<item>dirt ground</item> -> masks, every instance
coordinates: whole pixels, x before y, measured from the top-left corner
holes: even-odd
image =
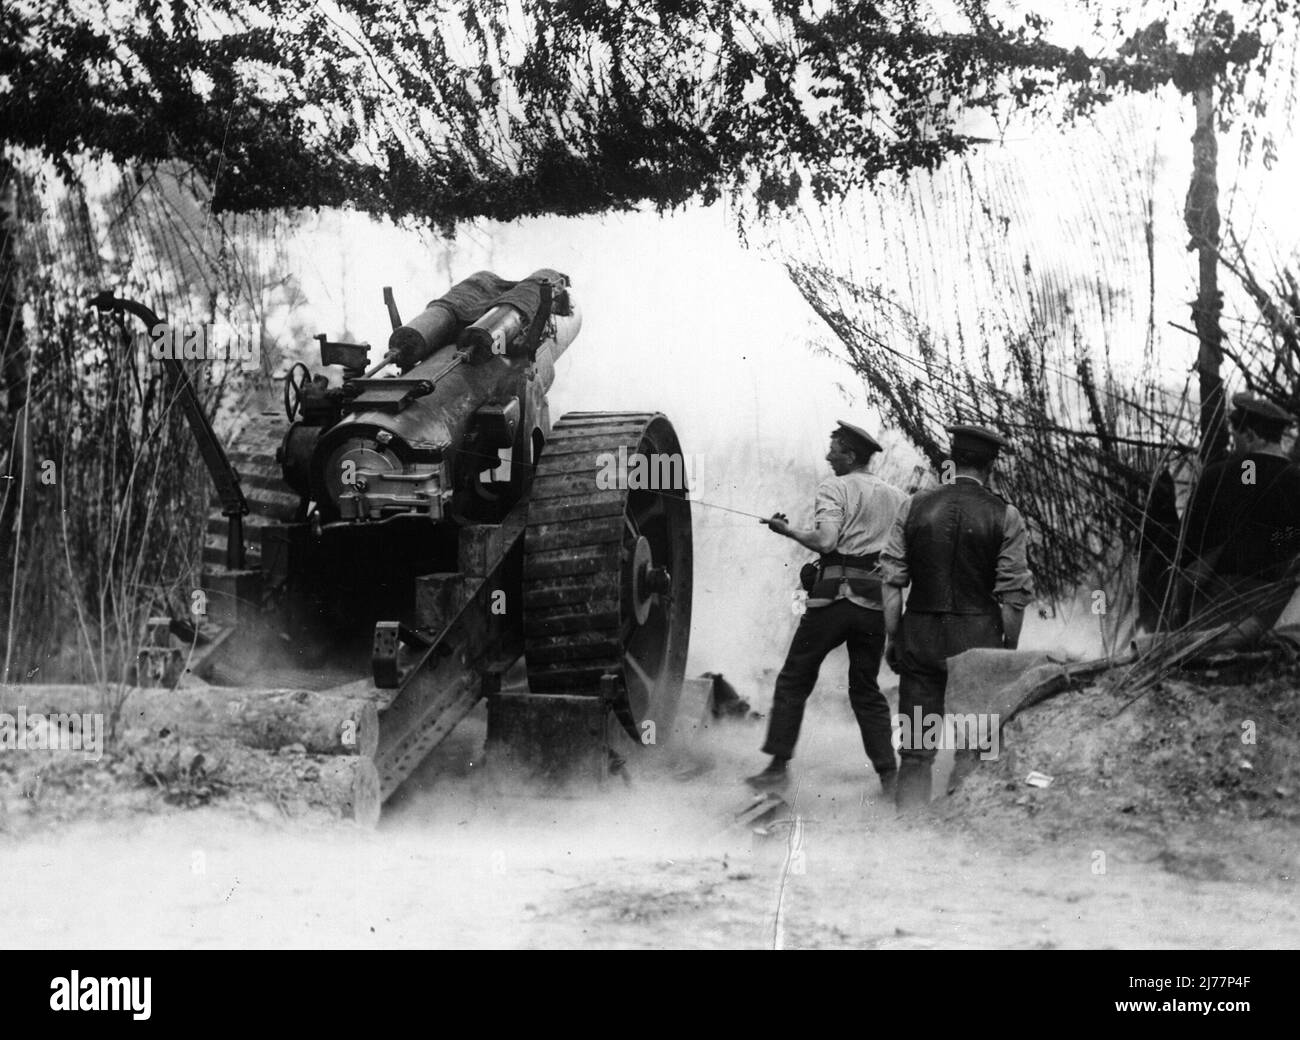
[[[45,768],[38,790],[9,755],[0,758],[0,884],[11,902],[0,944],[7,947],[233,947],[816,948],[1293,947],[1300,944],[1300,903],[1296,899],[1297,824],[1294,678],[1255,685],[1248,705],[1231,689],[1171,682],[1134,702],[1111,721],[1095,722],[1118,707],[1096,690],[1066,694],[1009,726],[1002,752],[920,820],[900,821],[875,796],[843,692],[828,684],[811,702],[786,811],[761,830],[730,824],[748,796],[738,779],[760,764],[761,720],[719,723],[633,762],[631,783],[530,794],[483,767],[484,712],[469,717],[392,802],[376,831],[313,819],[286,820],[275,807],[188,788],[189,809],[167,804],[125,757]],[[1240,743],[1243,711],[1259,724],[1257,744]],[[1022,783],[1031,768],[1054,777],[1045,790]]]

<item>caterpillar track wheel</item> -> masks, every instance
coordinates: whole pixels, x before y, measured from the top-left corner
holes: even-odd
[[[690,625],[692,574],[691,525],[680,444],[669,420],[657,413],[578,412],[566,414],[552,429],[534,473],[526,526],[523,589],[525,651],[529,688],[534,693],[600,696],[602,675],[616,676],[613,710],[629,735],[640,742],[648,722],[665,735],[671,726],[684,677]]]

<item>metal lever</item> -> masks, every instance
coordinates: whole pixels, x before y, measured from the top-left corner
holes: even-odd
[[[399,313],[391,286],[385,286],[383,289],[383,297],[388,313],[393,330],[396,330],[401,327],[403,323]]]
[[[249,510],[239,479],[210,421],[181,361],[174,357],[161,361],[177,392],[180,406],[195,438],[202,458],[217,490],[223,515],[228,519],[226,566],[234,571],[245,568],[245,553],[242,518]],[[146,324],[151,331],[165,324],[155,312],[139,302],[116,296],[104,289],[88,302],[90,306],[102,312],[123,312],[131,314]]]

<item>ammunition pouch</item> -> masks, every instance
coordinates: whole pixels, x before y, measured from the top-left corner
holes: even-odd
[[[815,576],[810,587],[805,585],[811,599],[832,600],[838,596],[842,584],[847,582],[849,591],[854,595],[877,605],[883,605],[882,584],[878,570],[879,552],[860,556],[847,556],[837,553],[830,553],[822,556],[818,564],[808,564],[801,573],[801,581],[806,571],[813,571]]]

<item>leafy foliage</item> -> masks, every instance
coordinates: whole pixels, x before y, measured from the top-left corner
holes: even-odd
[[[1,170],[6,212],[0,244],[0,297],[6,319],[0,329],[0,372],[6,377],[0,401],[0,473],[13,475],[0,486],[0,681],[127,681],[149,616],[186,614],[202,545],[210,486],[172,385],[148,351],[147,331],[134,319],[97,315],[86,307],[92,290],[109,284],[128,297],[147,300],[169,321],[257,320],[294,289],[269,283],[260,265],[284,266],[275,229],[288,223],[283,216],[228,216],[209,221],[189,178],[164,169],[138,184],[109,170],[66,184],[42,182],[12,168]],[[190,372],[209,412],[225,428],[250,391],[249,377],[230,366],[198,365]]]
[[[830,0],[810,6],[789,0],[649,0],[639,3],[574,0],[445,0],[416,6],[401,0],[274,0],[254,6],[232,0],[88,7],[18,0],[0,13],[0,117],[5,142],[66,162],[84,153],[128,164],[181,160],[213,186],[216,212],[345,205],[445,227],[463,218],[596,213],[651,202],[662,208],[733,192],[753,199],[760,214],[793,206],[805,185],[819,202],[889,174],[932,168],[972,143],[958,128],[962,112],[1038,105],[1065,114],[1086,111],[1116,88],[1147,90],[1171,80],[1181,87],[1259,54],[1258,35],[1225,22],[1195,58],[1180,57],[1154,29],[1127,54],[1103,62],[1047,42],[1045,23],[1031,15],[1014,27],[996,21],[983,0],[966,0],[962,25],[943,24],[923,0]]]

